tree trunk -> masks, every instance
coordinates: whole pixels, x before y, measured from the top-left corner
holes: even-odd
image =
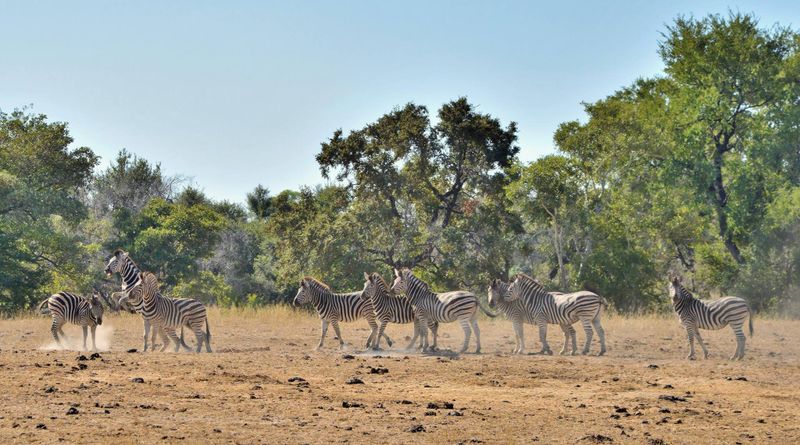
[[[745,262],[738,247],[733,239],[733,236],[728,225],[727,206],[727,193],[724,187],[722,174],[723,154],[730,149],[724,144],[717,144],[715,149],[713,163],[715,174],[712,186],[713,192],[713,201],[717,216],[718,221],[719,233],[727,249],[736,262],[741,265]]]

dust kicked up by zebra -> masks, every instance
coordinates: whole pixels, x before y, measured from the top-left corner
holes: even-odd
[[[197,341],[196,352],[200,352],[204,343],[207,352],[211,352],[210,341],[211,336],[205,307],[199,300],[184,298],[173,299],[165,297],[160,293],[157,279],[153,274],[141,271],[126,251],[118,249],[109,261],[105,270],[106,274],[110,276],[116,273],[120,274],[122,281],[122,289],[125,293],[119,301],[120,305],[129,304],[142,314],[144,321],[144,348],[146,352],[149,330],[151,326],[170,338],[175,345],[175,352],[179,350],[181,345],[188,350],[187,345],[176,335],[175,329],[185,326],[194,331]],[[165,350],[167,346],[166,341],[161,350]]]
[[[58,333],[63,337],[67,337],[63,331],[63,324],[70,323],[81,326],[83,334],[83,350],[87,350],[87,329],[91,330],[92,349],[96,352],[96,327],[102,324],[104,309],[99,294],[95,292],[90,299],[82,296],[66,292],[60,292],[51,296],[39,305],[39,311],[44,314],[51,314],[52,318],[51,332],[58,345],[62,346]]]
[[[297,294],[293,301],[293,305],[302,305],[310,302],[315,308],[321,320],[321,337],[316,349],[321,349],[330,323],[333,327],[340,344],[340,349],[344,347],[344,341],[340,333],[339,322],[350,322],[365,318],[372,329],[364,347],[369,348],[374,344],[378,344],[378,326],[375,320],[375,315],[371,302],[361,297],[362,291],[347,293],[333,293],[329,286],[313,277],[305,277],[301,280]],[[394,343],[386,334],[382,334],[390,347]]]
[[[524,323],[536,324],[534,313],[532,309],[531,299],[517,298],[513,299],[509,291],[510,283],[495,278],[490,285],[488,291],[488,298],[489,304],[491,309],[498,308],[511,321],[515,334],[516,344],[512,354],[524,354],[525,350],[524,329]],[[563,348],[560,352],[561,356],[567,354],[569,346],[571,345],[571,355],[577,354],[577,347],[576,332],[572,325],[569,325],[560,325],[565,337]],[[559,292],[548,292],[555,297],[563,294]]]
[[[602,355],[606,352],[605,333],[600,320],[602,307],[606,305],[602,299],[596,294],[588,291],[560,294],[550,294],[536,279],[519,273],[508,288],[506,301],[523,300],[523,304],[533,324],[538,325],[540,340],[542,344],[541,354],[553,354],[546,339],[547,329],[547,324],[557,324],[565,327],[581,321],[585,331],[586,339],[582,353],[588,354],[593,336],[592,326],[597,332],[600,343],[600,350],[598,355]]]
[[[360,297],[371,303],[378,322],[380,323],[377,340],[372,349],[380,349],[380,336],[384,335],[385,328],[390,323],[407,324],[414,323],[414,335],[406,349],[412,349],[418,337],[422,343],[422,337],[425,328],[421,324],[420,318],[415,316],[413,308],[406,298],[393,296],[388,285],[380,274],[376,273],[369,274],[365,272],[365,287]],[[438,322],[434,322],[429,326],[435,333],[438,329]]]
[[[693,360],[695,356],[694,339],[696,338],[704,353],[704,358],[708,358],[709,353],[698,329],[713,330],[718,330],[730,325],[735,334],[737,346],[731,360],[744,359],[746,339],[743,330],[744,320],[748,319],[750,337],[753,335],[753,325],[752,314],[746,301],[739,297],[729,296],[712,301],[706,302],[696,299],[688,290],[683,287],[680,277],[673,277],[669,284],[669,294],[672,300],[673,307],[687,333],[690,349],[687,359]]]
[[[477,311],[479,307],[483,312],[492,317],[496,316],[481,306],[473,293],[466,291],[454,291],[442,293],[435,293],[430,289],[429,285],[415,276],[410,269],[405,268],[401,270],[395,269],[395,280],[391,289],[395,294],[404,294],[413,308],[416,314],[422,321],[421,325],[423,329],[431,323],[444,323],[458,321],[464,331],[465,337],[460,353],[465,352],[468,347],[471,334],[474,330],[476,340],[476,353],[480,353],[481,348],[480,339],[480,332],[477,322]],[[423,336],[423,351],[428,350],[427,328]],[[434,351],[437,347],[438,332],[434,330],[432,347]]]

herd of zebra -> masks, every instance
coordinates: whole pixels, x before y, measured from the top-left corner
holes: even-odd
[[[436,351],[440,323],[458,322],[464,331],[464,341],[459,353],[467,352],[471,335],[475,334],[476,354],[481,350],[480,331],[477,321],[478,308],[490,317],[497,316],[482,306],[474,293],[460,290],[442,293],[434,293],[428,284],[414,275],[410,269],[394,270],[395,278],[391,286],[378,273],[364,274],[365,281],[363,290],[349,293],[335,293],[324,283],[313,277],[302,278],[293,305],[312,304],[321,319],[321,334],[317,349],[322,347],[330,324],[333,328],[341,348],[345,345],[338,323],[366,319],[371,329],[364,347],[379,350],[382,337],[390,347],[394,344],[385,332],[388,323],[413,324],[414,332],[407,349],[412,349],[419,340],[418,348],[425,352]],[[161,334],[165,351],[169,340],[174,343],[176,353],[182,347],[190,351],[183,338],[183,327],[190,328],[196,335],[196,352],[200,352],[204,343],[207,352],[211,352],[209,323],[205,306],[199,300],[184,298],[169,298],[160,293],[158,280],[154,274],[141,270],[125,251],[117,249],[109,260],[105,269],[106,275],[120,274],[122,291],[113,293],[110,300],[97,290],[89,299],[67,292],[56,293],[40,304],[40,312],[52,314],[51,333],[60,346],[59,332],[63,336],[62,326],[68,322],[81,326],[83,330],[83,348],[86,349],[87,329],[91,329],[93,349],[96,350],[95,332],[103,317],[103,302],[115,309],[124,308],[141,314],[144,322],[144,351],[148,350],[148,338],[152,329],[151,347],[155,344],[157,333]],[[582,354],[588,354],[595,330],[600,342],[599,356],[606,352],[605,332],[600,319],[603,308],[608,306],[605,300],[594,292],[582,291],[571,293],[549,292],[535,278],[519,273],[508,283],[495,278],[488,287],[489,308],[499,309],[512,323],[516,339],[515,354],[523,354],[525,350],[523,325],[527,323],[538,327],[542,354],[553,354],[546,337],[548,324],[558,324],[564,334],[564,344],[560,354],[577,354],[577,339],[573,324],[580,321],[586,334]],[[694,339],[698,341],[707,359],[708,350],[700,334],[699,329],[720,329],[730,324],[735,334],[737,345],[732,359],[743,359],[745,351],[744,321],[748,319],[750,337],[753,333],[752,314],[746,302],[739,297],[725,297],[709,302],[698,300],[683,286],[679,277],[672,277],[669,283],[669,294],[676,312],[687,333],[690,347],[689,359],[695,359]],[[428,339],[429,329],[433,336],[431,344]],[[176,334],[176,328],[181,328],[181,337]]]

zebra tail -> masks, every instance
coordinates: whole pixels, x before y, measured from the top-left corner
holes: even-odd
[[[749,334],[752,339],[754,333],[753,326],[753,320],[752,313],[750,313],[748,317],[749,321]]]
[[[206,337],[207,345],[210,345],[210,340],[211,336],[209,324],[207,316],[205,321],[206,327]]]
[[[47,304],[49,300],[49,297],[43,301],[39,304],[38,309],[41,314],[49,314],[50,312],[49,308]]]
[[[489,311],[488,309],[484,308],[482,304],[478,300],[478,306],[481,310],[483,313],[492,318],[493,318],[497,317],[497,314],[495,314]]]

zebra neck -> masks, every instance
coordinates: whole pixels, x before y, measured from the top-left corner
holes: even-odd
[[[427,298],[435,298],[436,296],[425,283],[415,277],[412,276],[408,284],[408,294],[409,298],[412,302],[416,302],[421,301]]]
[[[141,283],[141,273],[134,263],[132,261],[128,260],[125,265],[125,266],[121,275],[122,281],[121,289],[124,291],[135,286]]]

